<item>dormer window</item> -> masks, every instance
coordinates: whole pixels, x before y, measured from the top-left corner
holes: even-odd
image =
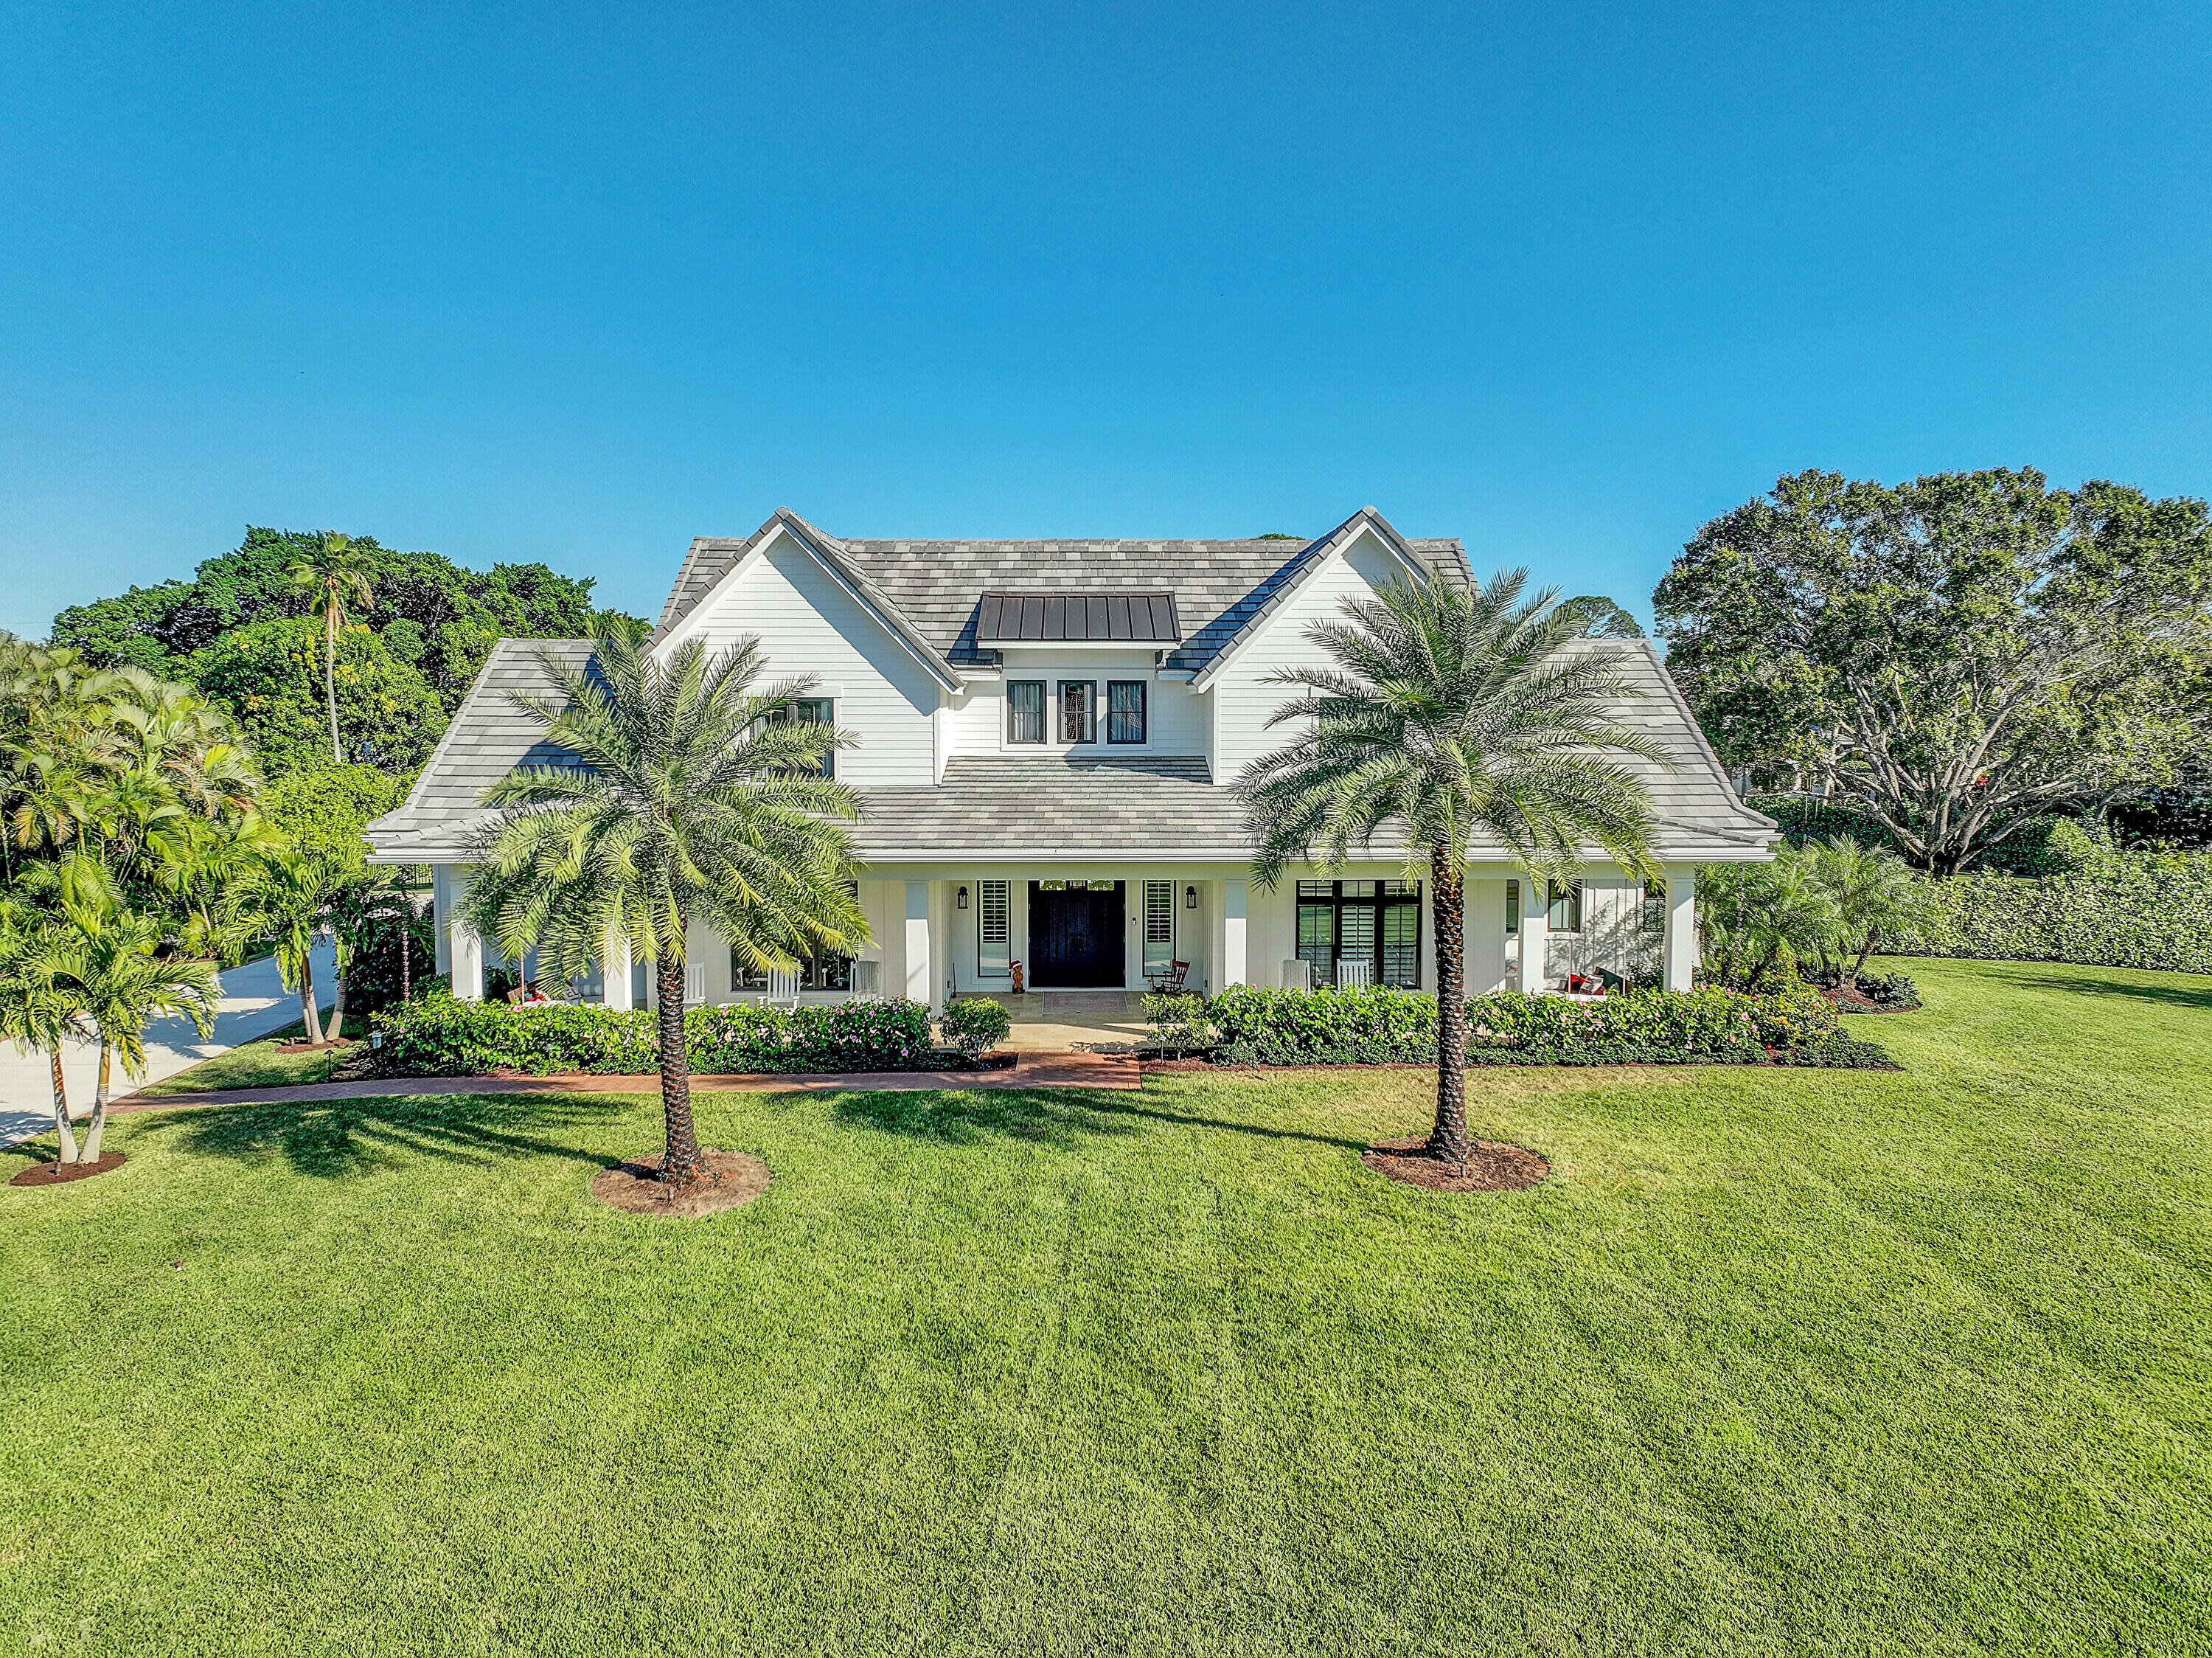
[[[1142,681],[1109,681],[1107,687],[1107,723],[1106,740],[1109,744],[1143,744],[1146,740],[1146,684]]]
[[[1046,740],[1045,698],[1046,685],[1042,680],[1011,680],[1007,686],[1008,719],[1008,742],[1018,744],[1042,744]]]
[[[1059,685],[1059,741],[1069,744],[1086,744],[1097,741],[1095,698],[1097,686],[1091,680],[1061,680]]]

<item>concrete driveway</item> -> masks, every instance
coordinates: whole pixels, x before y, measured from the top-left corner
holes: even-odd
[[[124,1094],[138,1082],[158,1080],[298,1021],[298,997],[283,988],[273,958],[245,964],[221,974],[223,998],[212,1037],[203,1042],[188,1020],[172,1018],[155,1022],[146,1032],[149,1067],[144,1077],[127,1080],[118,1067],[112,1081],[115,1094]],[[51,1086],[48,1057],[0,1044],[0,1149],[52,1131]],[[88,1114],[96,1085],[98,1062],[96,1045],[64,1048],[64,1072],[73,1118]],[[331,947],[326,942],[317,946],[312,960],[320,1003],[327,1010],[333,988]]]

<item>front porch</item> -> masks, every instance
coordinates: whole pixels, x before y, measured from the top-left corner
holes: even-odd
[[[1006,1007],[1013,1023],[1008,1039],[998,1045],[1000,1050],[1018,1052],[1060,1052],[1083,1048],[1109,1052],[1140,1045],[1148,1028],[1143,1010],[1144,992],[1108,990],[1070,991],[972,993]]]

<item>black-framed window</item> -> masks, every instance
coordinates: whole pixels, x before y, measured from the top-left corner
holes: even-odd
[[[834,698],[794,698],[776,710],[768,716],[769,723],[798,723],[834,726]],[[835,748],[825,747],[819,757],[817,769],[824,777],[835,777]]]
[[[1420,917],[1419,885],[1395,880],[1300,881],[1297,889],[1297,955],[1310,965],[1315,984],[1334,984],[1339,959],[1370,961],[1375,983],[1415,988],[1419,984]]]
[[[1643,889],[1642,928],[1645,932],[1662,933],[1665,930],[1668,904],[1667,883],[1663,881],[1645,880]]]
[[[1059,681],[1059,741],[1063,743],[1086,744],[1097,741],[1095,681]]]
[[[1552,932],[1578,933],[1583,930],[1583,885],[1579,881],[1562,884],[1555,881],[1548,885],[1547,930]]]
[[[799,962],[799,988],[812,991],[849,991],[852,987],[852,958],[844,955],[817,953]],[[731,956],[731,980],[733,991],[759,991],[768,989],[767,974],[747,967],[733,946]]]
[[[1516,935],[1520,930],[1520,905],[1521,887],[1518,880],[1510,880],[1506,882],[1505,904],[1505,931],[1509,936]]]
[[[1147,687],[1144,681],[1109,681],[1107,686],[1107,722],[1106,741],[1110,744],[1142,744],[1146,741]]]
[[[1011,680],[1007,686],[1008,717],[1008,741],[1012,743],[1043,743],[1046,739],[1045,698],[1046,684],[1042,680]]]

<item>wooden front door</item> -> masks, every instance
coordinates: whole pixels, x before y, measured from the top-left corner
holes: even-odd
[[[1121,987],[1125,982],[1123,882],[1097,883],[1085,888],[1048,889],[1035,881],[1030,884],[1029,923],[1029,983],[1042,988]]]

